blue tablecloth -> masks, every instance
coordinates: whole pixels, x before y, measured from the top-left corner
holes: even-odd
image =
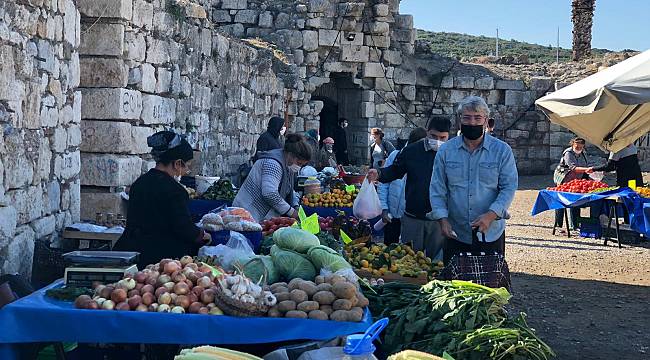
[[[46,289],[62,286],[62,279],[51,285],[6,306],[0,310],[0,359],[4,360],[12,358],[12,350],[8,343],[39,342],[122,343],[181,344],[242,344],[269,343],[296,340],[324,340],[355,333],[363,333],[372,323],[370,312],[366,311],[363,321],[358,323],[315,320],[307,319],[265,318],[245,318],[191,314],[152,313],[127,311],[85,310],[75,309],[72,303],[54,300],[45,296]]]
[[[303,205],[302,206],[307,216],[311,215],[315,213],[322,217],[334,217],[338,216],[337,210],[345,212],[346,216],[353,216],[353,207],[311,207]]]
[[[617,197],[621,200],[628,211],[628,219],[632,229],[646,235],[650,235],[650,207],[650,199],[645,199],[639,196],[636,192],[629,188],[626,187],[600,193],[584,194],[543,190],[539,192],[538,196],[531,212],[533,216],[545,211],[549,210],[592,205],[609,197]],[[619,211],[619,216],[623,215]]]

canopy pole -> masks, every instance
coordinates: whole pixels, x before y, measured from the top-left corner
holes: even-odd
[[[637,104],[630,113],[626,115],[624,119],[609,133],[603,138],[603,142],[608,142],[612,140],[615,133],[630,119],[631,119],[634,114],[640,109],[641,105],[642,104]]]

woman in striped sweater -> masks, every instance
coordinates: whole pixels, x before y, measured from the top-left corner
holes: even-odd
[[[302,136],[297,134],[288,134],[286,138],[284,148],[258,153],[258,157],[249,174],[233,202],[233,206],[247,209],[256,221],[260,222],[265,219],[280,216],[298,218],[296,209],[299,199],[295,196],[293,187],[298,171],[309,162],[312,157],[312,152],[310,146]]]

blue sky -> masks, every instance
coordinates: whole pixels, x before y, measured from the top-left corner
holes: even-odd
[[[571,0],[410,0],[401,0],[400,13],[414,15],[414,23],[417,28],[434,31],[456,32],[476,35],[495,36],[498,26],[500,38],[511,39],[544,45],[556,44],[558,25],[560,29],[560,47],[570,48],[572,40]],[[645,50],[650,49],[650,0],[596,0],[596,6],[593,31],[592,47],[616,50],[628,49]]]

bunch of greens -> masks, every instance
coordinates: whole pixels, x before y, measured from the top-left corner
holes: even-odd
[[[330,232],[325,231],[321,231],[315,236],[317,236],[319,240],[321,245],[326,246],[334,250],[339,253],[341,253],[343,248],[341,241],[337,240]]]
[[[502,288],[494,289],[464,281],[433,281],[419,288],[414,285],[398,283],[390,283],[372,288],[366,288],[365,294],[370,301],[372,313],[379,317],[388,316],[390,322],[384,333],[384,351],[390,354],[409,349],[418,350],[433,354],[441,355],[446,352],[457,360],[468,359],[514,359],[519,358],[544,359],[554,356],[552,350],[536,336],[526,323],[523,314],[513,320],[509,320],[504,308],[510,298],[508,291]]]

